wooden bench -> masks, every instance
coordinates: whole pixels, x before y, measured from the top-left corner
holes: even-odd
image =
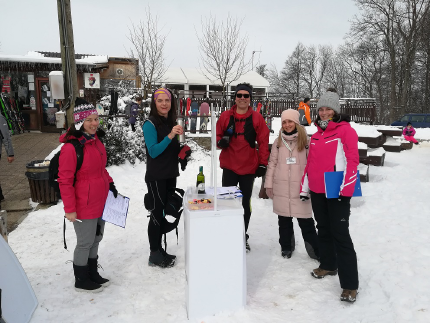
[[[362,163],[366,165],[383,166],[384,165],[385,157],[385,150],[381,147],[379,147],[379,148],[371,150],[368,151],[367,157],[360,157],[360,163]]]
[[[367,144],[360,142],[358,142],[358,147],[359,157],[367,157],[367,151],[368,147]]]
[[[390,128],[392,129],[378,129],[376,130],[386,136],[392,136],[390,137],[398,136],[402,136],[402,129]]]
[[[386,136],[383,134],[379,135],[381,136],[375,137],[358,137],[358,140],[368,145],[368,147],[373,148],[383,147],[382,146],[386,140]]]
[[[359,164],[358,169],[360,176],[360,182],[369,182],[369,165],[361,164]]]
[[[411,142],[402,142],[401,145],[401,149],[404,150],[408,150],[412,149],[413,145],[413,143]]]

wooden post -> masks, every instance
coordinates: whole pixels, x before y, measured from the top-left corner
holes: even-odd
[[[70,126],[74,121],[73,117],[74,103],[76,97],[78,97],[77,71],[75,58],[74,43],[73,30],[70,0],[57,0],[58,15],[60,39],[61,51],[62,67],[65,83],[65,96],[69,103],[66,113],[67,126]]]

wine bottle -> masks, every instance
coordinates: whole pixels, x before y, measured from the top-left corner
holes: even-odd
[[[196,185],[198,194],[204,194],[205,192],[205,176],[203,173],[203,166],[199,166],[199,172],[197,176],[197,181]]]

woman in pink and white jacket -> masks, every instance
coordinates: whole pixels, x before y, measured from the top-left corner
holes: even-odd
[[[339,96],[334,89],[330,89],[322,95],[317,104],[318,116],[315,122],[318,131],[311,137],[307,162],[301,184],[300,196],[302,200],[308,199],[309,191],[315,219],[317,223],[320,260],[320,266],[310,273],[316,278],[322,278],[326,276],[339,274],[340,285],[343,290],[341,296],[342,301],[354,302],[357,294],[358,284],[357,258],[349,231],[350,202],[357,179],[357,167],[359,163],[358,144],[358,137],[356,132],[349,123],[349,116],[340,114]],[[344,177],[340,189],[339,198],[327,199],[325,189],[324,172],[343,171]]]

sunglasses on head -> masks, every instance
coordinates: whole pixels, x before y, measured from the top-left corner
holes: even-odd
[[[251,96],[249,94],[245,94],[237,93],[236,96],[238,98],[242,98],[242,95],[244,98],[248,98]]]

